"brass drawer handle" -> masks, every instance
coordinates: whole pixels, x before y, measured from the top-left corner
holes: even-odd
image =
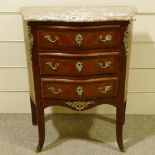
[[[57,63],[47,62],[46,65],[48,65],[51,69],[56,70],[58,69],[59,65],[59,63]]]
[[[112,62],[110,61],[106,61],[105,63],[99,62],[98,65],[100,68],[105,69],[111,66],[112,64]]]
[[[80,72],[81,72],[81,71],[83,67],[83,63],[79,61],[78,61],[75,66],[76,66],[77,71]]]
[[[98,90],[101,92],[99,93],[105,94],[112,90],[112,86],[107,86],[103,87],[99,87]]]
[[[79,86],[78,86],[76,90],[77,95],[80,97],[82,96],[83,92],[84,92],[83,87]]]
[[[112,35],[108,34],[104,36],[104,35],[99,36],[100,41],[103,42],[111,41],[112,39]]]
[[[75,40],[78,46],[82,46],[81,45],[83,41],[83,36],[81,34],[77,34],[75,38]]]
[[[48,90],[49,90],[54,94],[56,95],[62,92],[62,90],[60,89],[56,89],[53,87],[49,87]]]
[[[44,38],[50,42],[53,43],[57,42],[59,40],[59,36],[56,35],[54,38],[54,39],[53,41],[50,35],[45,35]]]

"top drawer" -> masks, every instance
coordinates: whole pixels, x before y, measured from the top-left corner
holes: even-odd
[[[88,49],[93,49],[112,48],[119,47],[120,45],[121,40],[120,29],[120,25],[105,25],[101,26],[86,26],[78,27],[58,26],[38,26],[37,33],[37,48],[40,49]]]

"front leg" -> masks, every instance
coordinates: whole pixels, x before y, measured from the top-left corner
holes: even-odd
[[[38,109],[37,108],[37,113],[38,127],[38,132],[39,138],[38,145],[36,149],[36,152],[41,152],[42,149],[44,144],[45,138],[45,122],[44,113],[44,109],[42,108]]]
[[[123,126],[125,123],[125,119],[126,107],[126,102],[125,100],[123,107],[124,105],[123,111],[124,109],[123,121]]]
[[[32,119],[32,123],[33,125],[37,125],[37,120],[36,107],[35,103],[33,102],[31,96],[30,98],[31,109],[31,113],[32,117],[31,115]]]
[[[123,141],[123,135],[122,137],[123,131],[123,126],[124,112],[124,108],[120,106],[118,108],[117,106],[116,113],[116,131],[117,141],[119,148],[121,152],[125,152]]]

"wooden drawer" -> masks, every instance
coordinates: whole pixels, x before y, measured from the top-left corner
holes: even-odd
[[[109,48],[118,47],[120,46],[121,38],[120,25],[102,25],[104,26],[99,26],[79,27],[56,26],[38,26],[37,33],[37,45],[38,49],[84,49]]]
[[[40,53],[39,55],[40,71],[41,75],[74,75],[78,76],[85,75],[94,75],[106,73],[116,73],[118,72],[119,64],[119,53],[117,52],[110,52],[112,53],[108,53],[98,54],[97,53],[91,54],[82,54],[84,55],[78,54],[64,54],[52,53],[48,54]]]
[[[84,80],[78,79],[80,80],[63,79],[45,78],[41,79],[41,94],[42,98],[46,99],[47,98],[56,99],[77,100],[98,98],[105,97],[117,96],[118,82],[118,78],[116,77],[110,77],[112,78],[107,78],[89,79]]]

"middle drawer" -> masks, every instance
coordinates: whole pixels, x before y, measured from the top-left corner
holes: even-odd
[[[117,52],[111,52],[109,53],[101,53],[81,54],[74,54],[46,53],[39,53],[39,57],[40,73],[42,75],[69,75],[74,76],[74,75],[78,76],[85,75],[94,75],[106,73],[116,73],[118,72],[119,64],[119,53]]]

